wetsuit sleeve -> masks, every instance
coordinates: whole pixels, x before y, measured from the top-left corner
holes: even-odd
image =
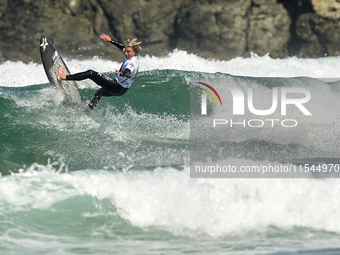
[[[124,71],[120,73],[120,76],[124,77],[128,77],[131,73],[131,70],[129,69],[125,69]]]
[[[110,44],[111,43],[117,47],[122,50],[124,49],[124,45],[120,42],[112,40],[111,40]]]

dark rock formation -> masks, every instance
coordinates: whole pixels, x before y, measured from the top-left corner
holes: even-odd
[[[115,39],[125,42],[127,38],[137,37],[143,41],[143,54],[163,55],[176,48],[181,49],[207,57],[222,59],[228,59],[238,56],[248,56],[252,52],[262,55],[269,53],[273,57],[285,57],[291,55],[299,55],[309,57],[318,57],[326,55],[340,55],[340,0],[195,0],[134,0],[130,1],[116,0],[18,0],[14,1],[0,0],[0,59],[7,60],[39,61],[39,41],[42,34],[53,38],[55,44],[64,56],[89,58],[95,55],[105,58],[121,60],[121,56],[115,48],[99,39],[100,34],[106,33]]]
[[[172,37],[172,42],[174,47],[196,53],[204,57],[212,57],[220,59],[230,58],[244,54],[247,49],[249,24],[249,18],[251,10],[251,1],[245,0],[231,0],[227,1],[223,0],[207,1],[202,0],[200,1],[184,1],[177,15],[175,33]]]
[[[296,30],[297,35],[301,38],[301,45],[300,54],[303,56],[310,56],[321,57],[325,55],[330,55],[334,56],[340,54],[340,49],[339,45],[340,41],[340,20],[331,20],[318,15],[314,13],[308,13],[301,15],[297,21]]]

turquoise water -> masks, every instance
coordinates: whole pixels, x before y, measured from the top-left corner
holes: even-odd
[[[189,99],[188,86],[182,85],[180,73],[167,71],[163,72],[142,73],[134,86],[125,97],[115,98],[105,98],[100,102],[102,106],[89,113],[82,112],[62,105],[62,96],[47,84],[16,88],[1,88],[0,104],[3,110],[1,120],[2,128],[5,132],[0,139],[2,145],[0,166],[6,165],[1,171],[4,175],[8,170],[20,167],[24,164],[29,165],[35,162],[44,163],[49,158],[53,160],[64,160],[70,168],[75,170],[110,167],[121,168],[126,168],[130,166],[153,166],[173,164],[184,164],[188,162],[188,133]],[[95,92],[95,89],[80,89],[85,100],[90,100]],[[157,76],[160,83],[154,84]]]
[[[141,57],[141,71],[133,86],[122,98],[103,98],[93,112],[85,112],[64,106],[62,95],[49,86],[41,64],[5,62],[0,67],[2,78],[0,85],[0,174],[0,254],[258,254],[340,254],[339,179],[190,179],[190,89],[196,80],[220,77],[231,78],[241,87],[257,88],[265,102],[269,90],[274,86],[301,86],[310,88],[313,102],[308,106],[314,117],[303,122],[298,132],[283,132],[279,129],[243,130],[231,130],[225,136],[223,157],[221,161],[241,165],[245,162],[278,164],[280,160],[321,157],[340,158],[338,139],[340,135],[338,105],[339,81],[325,82],[322,78],[336,78],[336,68],[340,66],[340,58],[275,60],[268,57],[239,58],[228,61],[206,60],[179,51],[163,58]],[[111,75],[117,63],[95,59],[84,61],[68,60],[69,69],[74,72],[90,68],[102,70]],[[88,80],[78,84],[85,100],[90,100],[98,87]],[[299,120],[300,116],[292,109],[290,115]]]

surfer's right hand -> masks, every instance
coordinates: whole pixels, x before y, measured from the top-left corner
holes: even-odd
[[[111,39],[108,35],[104,34],[103,34],[99,37],[102,39],[107,42],[110,42],[111,40]]]

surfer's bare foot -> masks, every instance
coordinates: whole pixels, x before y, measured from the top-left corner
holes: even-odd
[[[61,80],[65,80],[66,78],[66,76],[64,72],[65,71],[65,67],[60,67],[58,73],[58,78],[56,78],[60,81]]]

